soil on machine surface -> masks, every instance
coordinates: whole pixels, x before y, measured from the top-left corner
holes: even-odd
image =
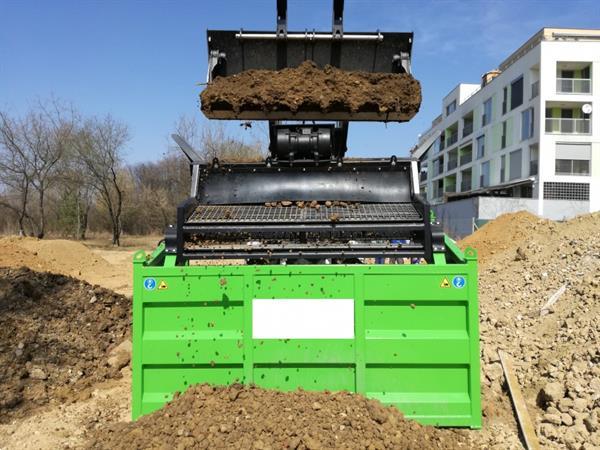
[[[129,336],[130,325],[131,300],[105,289],[67,276],[37,272],[24,268],[0,268],[0,423],[28,415],[42,406],[75,401],[90,397],[89,387],[102,381],[121,377],[120,369],[128,364],[130,358],[125,351],[111,358],[111,350]]]
[[[163,448],[166,442],[172,448],[224,449],[329,449],[333,448],[356,449],[459,449],[472,447],[465,431],[444,430],[420,425],[413,421],[405,420],[397,408],[383,406],[380,402],[346,392],[310,392],[304,391],[282,392],[237,384],[227,387],[217,387],[204,384],[193,386],[162,409],[128,424],[116,424],[97,431],[89,443],[91,448],[100,449]]]
[[[269,113],[334,113],[358,114],[356,113],[394,114],[407,121],[418,112],[421,101],[421,92],[420,83],[409,74],[355,72],[346,71],[328,65],[321,69],[311,61],[306,61],[296,68],[286,68],[278,71],[253,69],[226,77],[217,77],[201,94],[201,110],[207,117],[214,118],[217,111],[232,111],[232,119],[240,113],[250,111]]]

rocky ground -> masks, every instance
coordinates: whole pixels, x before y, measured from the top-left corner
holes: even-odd
[[[0,269],[0,393],[0,421],[5,423],[17,417],[27,416],[42,406],[68,403],[89,398],[92,385],[121,376],[120,370],[129,364],[130,347],[126,343],[130,334],[131,300],[102,288],[66,276],[37,272],[26,268],[14,269]]]
[[[499,448],[520,447],[498,355],[499,348],[511,355],[514,362],[516,373],[543,446],[547,448],[600,448],[600,365],[600,223],[600,214],[584,216],[565,223],[546,222],[524,212],[502,217],[486,226],[461,244],[477,246],[482,254],[480,270],[480,326],[482,346],[482,375],[485,421],[498,430],[486,442]],[[554,305],[541,309],[558,290],[559,294]]]

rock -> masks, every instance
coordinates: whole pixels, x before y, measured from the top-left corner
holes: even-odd
[[[570,415],[566,413],[562,413],[560,417],[563,424],[567,426],[571,426],[573,423],[573,419]]]
[[[492,381],[494,381],[499,379],[504,376],[503,375],[503,370],[501,364],[497,363],[494,363],[489,365],[485,371],[486,374],[488,378]]]
[[[576,398],[573,405],[573,409],[578,412],[582,412],[586,410],[588,407],[588,400],[583,398]]]
[[[558,409],[562,412],[566,412],[573,408],[573,400],[570,398],[566,397],[559,400],[558,405]]]
[[[312,405],[312,409],[314,410],[318,410],[322,409],[322,405],[318,402],[314,402]]]
[[[560,415],[556,414],[544,414],[542,419],[546,422],[556,425],[560,425],[562,423],[562,419]]]
[[[583,419],[583,423],[588,431],[591,433],[598,431],[598,421],[597,417],[594,417],[590,415]]]
[[[124,367],[129,363],[131,358],[132,346],[131,341],[125,340],[111,351],[107,360],[107,363],[109,366],[118,370]]]
[[[42,369],[38,367],[33,367],[29,372],[29,377],[33,379],[41,380],[45,380],[49,377],[48,376]]]
[[[561,400],[564,396],[565,392],[565,387],[560,383],[556,382],[552,382],[545,385],[540,392],[542,399],[547,403],[545,404],[551,403],[555,403]]]
[[[540,427],[540,434],[545,437],[553,440],[557,438],[558,436],[558,431],[556,427],[549,423],[542,423]]]

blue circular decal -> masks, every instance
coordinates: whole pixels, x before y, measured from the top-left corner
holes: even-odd
[[[144,281],[144,288],[147,290],[154,290],[156,287],[156,282],[154,278],[146,278]]]
[[[465,287],[466,283],[466,279],[462,276],[454,276],[452,282],[453,286],[460,289]]]

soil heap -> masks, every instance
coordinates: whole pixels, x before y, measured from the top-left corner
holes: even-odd
[[[113,425],[96,432],[89,444],[90,448],[103,449],[159,448],[220,449],[327,449],[331,448],[364,449],[459,449],[472,447],[465,433],[428,427],[404,419],[401,413],[394,407],[386,407],[377,401],[346,392],[310,392],[304,391],[282,392],[237,384],[227,387],[216,387],[204,384],[194,386],[160,410],[141,418],[135,423]]]
[[[125,276],[123,268],[114,266],[93,251],[81,242],[63,239],[39,239],[27,237],[5,237],[0,239],[0,267],[8,267],[17,268],[25,266],[37,271],[48,271],[74,277],[85,280],[93,284],[101,284],[120,293],[130,295],[131,291],[128,280]]]
[[[128,351],[110,354],[111,350],[129,336],[131,304],[129,299],[104,289],[66,276],[37,272],[24,268],[15,269],[1,268],[0,273],[0,393],[0,421],[4,422],[14,417],[24,416],[42,405],[77,400],[90,395],[87,388],[101,381],[122,376],[118,370],[129,363]]]
[[[306,61],[296,68],[286,68],[278,71],[254,69],[229,76],[216,78],[200,95],[202,112],[209,118],[214,118],[217,111],[231,111],[235,117],[241,112],[251,111],[270,112],[288,112],[292,114],[301,112],[338,113],[371,113],[383,114],[394,113],[402,115],[404,120],[409,120],[418,112],[421,101],[420,83],[409,74],[355,72],[346,71],[328,65],[321,69],[312,61]]]
[[[544,448],[583,448],[584,444],[600,447],[600,213],[583,216],[561,223],[541,220],[525,212],[500,217],[461,242],[461,246],[483,244],[480,250],[484,257],[480,269],[480,327],[482,346],[482,373],[484,417],[484,429],[493,430],[484,446],[494,448],[519,448],[513,411],[510,403],[498,354],[499,348],[511,355],[517,376],[527,402],[529,412],[537,426],[538,435]],[[541,311],[551,296],[564,287],[564,292],[552,306]]]

